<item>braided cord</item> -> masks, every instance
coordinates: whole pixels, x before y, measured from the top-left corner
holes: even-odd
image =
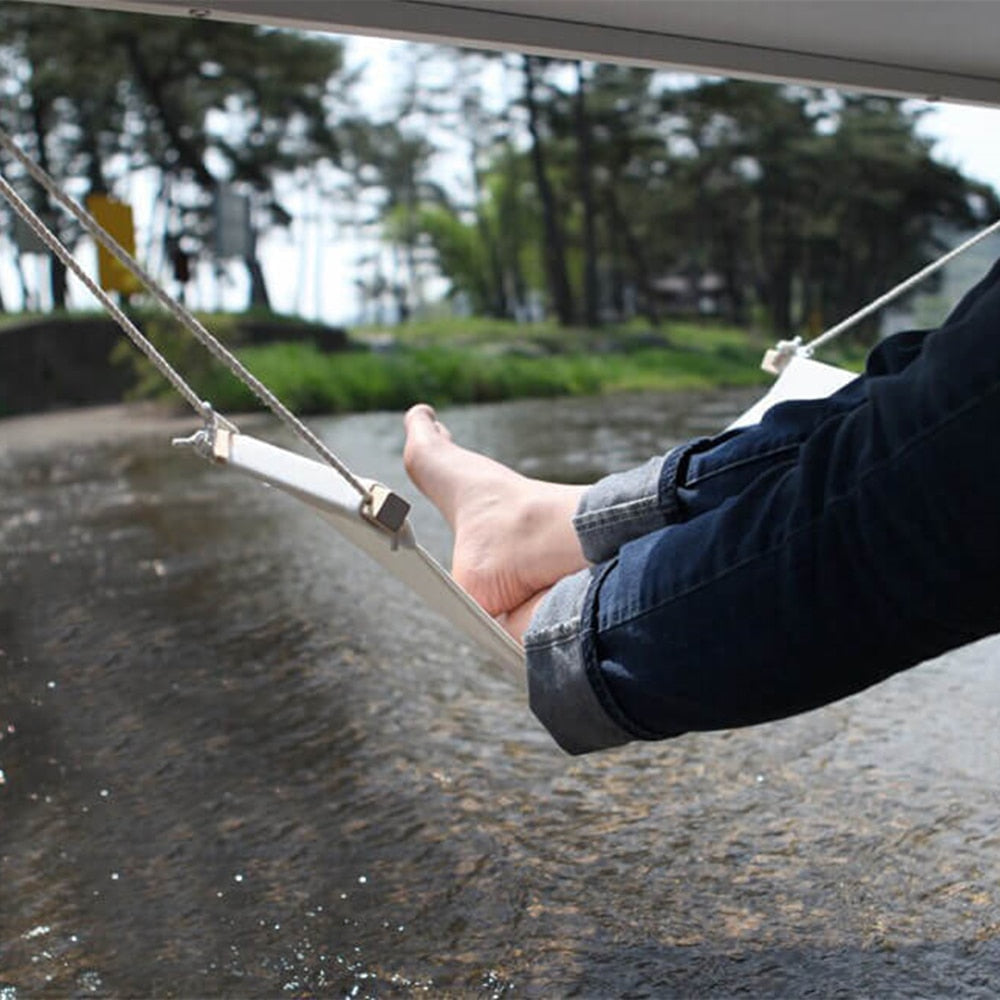
[[[796,349],[798,353],[809,357],[819,348],[854,326],[912,288],[956,257],[995,232],[1000,231],[1000,220],[997,220],[956,247],[900,283],[889,291],[827,330],[812,341]]]
[[[83,227],[151,293],[213,356],[254,393],[257,398],[328,463],[364,498],[370,498],[370,491],[309,427],[298,418],[213,335],[184,307],[173,299],[141,265],[79,204],[64,194],[56,182],[18,146],[4,130],[0,127],[0,145],[12,155],[46,191],[80,222]],[[157,369],[199,414],[207,419],[213,412],[135,326],[107,294],[94,282],[31,208],[17,194],[9,183],[0,176],[0,190],[18,213],[40,238],[98,299],[128,336],[150,360]]]
[[[4,177],[0,174],[0,191],[20,216],[50,250],[64,263],[100,302],[127,335],[144,354],[161,374],[203,418],[209,419],[213,411],[200,398],[123,312],[110,296],[92,279],[58,239],[20,197]]]

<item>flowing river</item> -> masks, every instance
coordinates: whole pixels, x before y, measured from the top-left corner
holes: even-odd
[[[29,440],[0,423],[0,1000],[40,997],[381,997],[996,996],[1000,989],[1000,642],[986,640],[825,709],[757,729],[698,735],[576,759],[563,755],[531,718],[523,693],[306,509],[286,497],[167,446],[167,435],[134,428],[102,443],[92,441],[84,414],[73,439]],[[455,435],[532,475],[580,481],[638,462],[684,437],[718,428],[748,403],[746,394],[720,393],[515,403],[445,411]],[[399,417],[377,414],[315,421],[314,426],[353,468],[404,490]],[[413,518],[424,544],[445,559],[448,534],[427,504],[417,501]],[[267,423],[258,433],[286,443]]]

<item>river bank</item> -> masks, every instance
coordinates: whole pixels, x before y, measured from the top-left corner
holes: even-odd
[[[588,329],[470,318],[430,320],[385,328],[362,328],[349,334],[286,317],[216,315],[201,317],[206,327],[234,351],[245,366],[296,412],[314,414],[404,409],[420,400],[442,405],[650,390],[661,391],[765,384],[758,362],[770,339],[743,329],[696,321],[671,321],[658,328],[635,324]],[[150,363],[105,318],[83,314],[8,320],[0,330],[0,416],[141,399],[177,405],[177,397]],[[218,410],[237,412],[260,408],[257,399],[170,317],[139,313],[132,319],[201,398],[209,399]]]
[[[187,433],[197,418],[179,416],[163,405],[145,403],[121,404],[84,407],[0,419],[0,456],[65,447],[93,446],[137,437],[160,435],[167,436]]]
[[[135,402],[81,407],[36,414],[0,418],[0,457],[65,448],[77,449],[150,438],[166,441],[175,436],[186,436],[200,426],[199,418],[193,413],[181,414],[173,407],[162,403]],[[262,413],[246,413],[231,417],[244,431],[265,425],[270,421],[270,416]]]
[[[604,395],[637,391],[670,391],[760,385],[768,379],[759,369],[760,352],[729,353],[656,347],[602,354],[579,351],[550,355],[526,354],[489,344],[483,347],[401,347],[391,353],[356,352],[328,356],[302,343],[247,348],[238,353],[244,364],[295,412],[316,414],[403,410],[421,400],[436,406],[509,401],[517,399]],[[258,404],[249,390],[226,372],[212,371],[191,379],[198,393],[223,411],[255,409]]]
[[[760,370],[761,357],[775,339],[766,333],[699,320],[671,320],[658,327],[635,323],[596,328],[565,328],[551,322],[526,323],[478,318],[443,318],[345,332],[289,317],[221,314],[201,317],[205,326],[235,353],[244,366],[296,413],[313,415],[405,410],[418,401],[440,406],[527,399],[766,386],[770,378]],[[137,400],[157,402],[181,412],[182,402],[160,373],[105,318],[85,315],[36,318],[0,325],[0,416]],[[224,413],[262,410],[259,399],[168,315],[137,313],[132,319],[197,395]],[[824,360],[859,368],[864,350],[846,342]]]
[[[755,385],[767,381],[758,364],[767,341],[742,329],[700,322],[670,322],[659,328],[633,324],[595,329],[561,327],[549,322],[522,324],[494,319],[444,319],[353,331],[345,349],[334,351],[308,339],[245,345],[235,335],[229,342],[243,364],[297,413],[315,414],[402,410],[421,400],[437,406],[640,391],[664,391]],[[200,396],[224,411],[247,411],[260,406],[251,392],[192,342],[188,333],[158,319],[148,327],[151,339]],[[116,361],[131,363],[136,375],[135,397],[165,399],[171,394],[151,364],[124,346],[114,353]]]

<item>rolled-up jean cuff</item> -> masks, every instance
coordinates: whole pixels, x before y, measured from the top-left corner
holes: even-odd
[[[606,476],[587,489],[580,501],[573,523],[585,557],[593,564],[612,559],[624,543],[662,528],[676,519],[679,511],[674,476],[681,452],[686,450],[686,446],[650,460],[643,465],[627,471]]]
[[[598,570],[588,568],[558,582],[538,606],[523,640],[526,658],[529,701],[532,711],[560,746],[570,754],[580,754],[621,745],[636,738],[610,718],[593,688],[586,669],[582,640],[585,615],[592,600],[591,590],[596,585]]]

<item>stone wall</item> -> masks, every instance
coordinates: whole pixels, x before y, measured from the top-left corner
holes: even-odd
[[[128,365],[113,365],[109,360],[112,349],[124,336],[113,321],[99,316],[89,317],[46,317],[0,328],[0,417],[18,414],[118,402],[133,383],[134,376]],[[346,350],[350,345],[345,330],[296,321],[247,317],[239,322],[239,342],[254,344],[278,341],[303,340],[313,342],[322,351]]]
[[[122,335],[113,321],[96,318],[44,318],[0,329],[0,416],[119,401],[132,381],[132,373],[123,366],[112,365],[108,356]]]

